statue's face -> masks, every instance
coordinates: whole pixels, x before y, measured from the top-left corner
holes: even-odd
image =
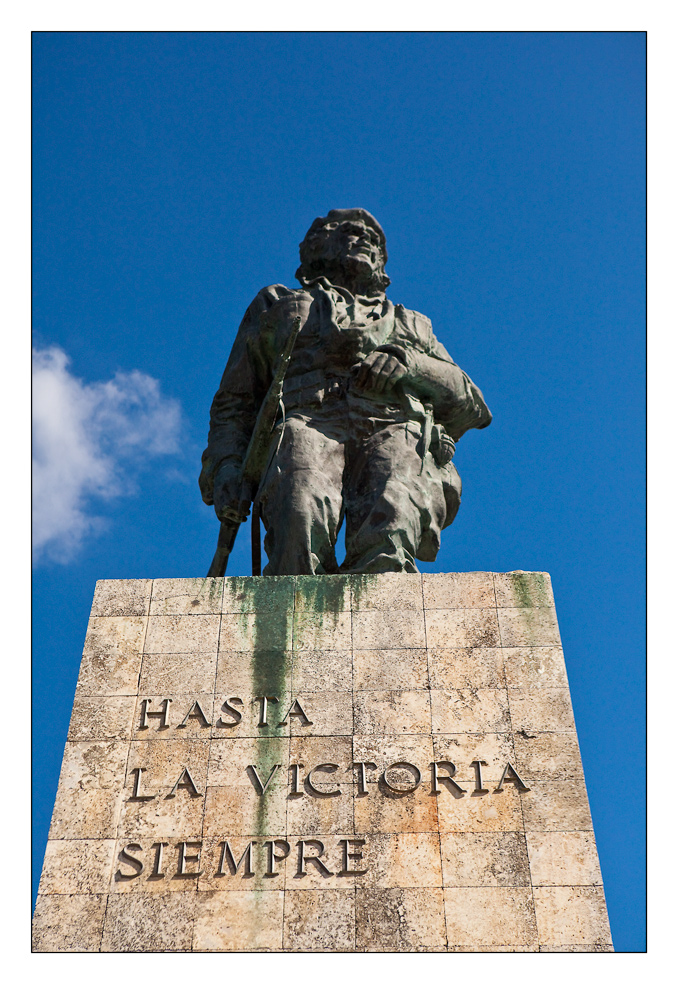
[[[358,219],[340,222],[330,222],[319,232],[316,249],[317,258],[330,269],[340,268],[353,280],[369,282],[377,272],[383,268],[383,256],[379,238],[375,230]]]

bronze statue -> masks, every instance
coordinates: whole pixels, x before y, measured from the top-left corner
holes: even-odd
[[[460,505],[461,481],[452,461],[456,442],[468,429],[488,427],[492,417],[480,391],[436,339],[429,319],[386,299],[386,239],[378,222],[365,209],[336,209],[315,220],[300,246],[301,264],[296,274],[301,290],[274,284],[261,290],[245,313],[211,410],[211,425],[199,483],[205,503],[213,505],[222,524],[221,546],[210,573],[221,575],[237,529],[253,499],[265,525],[266,575],[354,573],[416,572],[416,559],[433,562],[439,549],[441,530],[452,522]],[[346,558],[339,568],[334,549],[343,521],[346,525]]]

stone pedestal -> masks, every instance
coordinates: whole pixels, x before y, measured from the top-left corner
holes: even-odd
[[[96,587],[34,919],[34,948],[43,951],[588,951],[613,949],[549,577],[546,573],[450,574],[100,581]]]

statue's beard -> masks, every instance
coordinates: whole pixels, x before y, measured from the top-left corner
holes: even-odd
[[[322,262],[313,265],[318,271],[318,275],[323,276],[330,282],[338,286],[344,287],[353,293],[359,293],[371,295],[384,292],[384,274],[381,267],[374,267],[367,258],[358,255],[327,258],[323,258]]]

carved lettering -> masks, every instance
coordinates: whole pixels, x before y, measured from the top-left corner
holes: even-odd
[[[298,855],[297,876],[304,877],[308,874],[305,869],[306,864],[314,864],[322,876],[329,877],[333,874],[319,858],[324,855],[325,848],[323,843],[316,839],[310,839],[297,841],[298,851]],[[307,845],[319,849],[317,855],[305,855],[305,848]]]
[[[231,875],[235,875],[238,871],[243,863],[245,863],[243,875],[249,877],[253,876],[252,857],[252,849],[255,842],[251,841],[245,849],[238,862],[236,863],[229,841],[225,840],[222,845],[222,851],[217,876],[223,876],[227,873],[224,869],[224,863],[227,862]]]
[[[341,839],[339,843],[342,845],[342,868],[339,872],[339,875],[361,875],[367,873],[366,869],[349,869],[349,860],[358,861],[362,860],[363,856],[362,851],[349,852],[349,845],[353,848],[361,848],[365,846],[367,840],[361,839]]]
[[[202,846],[202,842],[188,842],[182,841],[179,845],[179,857],[177,874],[181,877],[191,878],[196,877],[203,872],[199,871],[186,871],[186,863],[200,863],[200,851]],[[188,855],[186,852],[188,848],[198,848],[198,854]]]
[[[443,782],[448,784],[453,793],[458,797],[465,794],[465,790],[455,782],[452,777],[456,774],[456,766],[449,761],[431,762],[432,770],[432,793],[440,793],[440,783]],[[446,776],[439,775],[438,770],[441,766],[448,769],[450,775]]]
[[[295,797],[306,794],[313,797],[330,798],[342,795],[342,787],[338,781],[328,782],[323,773],[333,774],[344,767],[336,763],[321,763],[310,769],[302,783],[303,763],[291,763],[290,769],[288,796]],[[398,761],[387,766],[381,774],[379,784],[374,783],[374,789],[402,795],[408,794],[421,787],[422,771],[413,763]],[[458,799],[468,792],[456,780],[457,768],[450,760],[431,762],[431,792],[438,795],[444,786]],[[146,783],[152,788],[154,784],[143,775],[147,770],[142,766],[130,770],[132,789],[128,802],[151,802],[160,794],[145,791]],[[258,796],[264,796],[283,766],[275,762],[267,775],[260,775],[256,765],[246,765],[246,771]],[[184,790],[193,798],[203,797],[204,792],[200,790],[187,765],[182,770],[170,791],[164,795],[168,799],[174,798],[180,790]],[[494,791],[501,794],[506,783],[512,783],[521,794],[531,790],[508,761]],[[378,766],[372,761],[352,761],[352,768],[356,770],[357,795],[369,795],[367,769],[374,770]],[[483,771],[485,760],[475,759],[470,764],[475,780],[472,795],[483,795],[489,793]],[[396,773],[404,769],[411,774],[411,781]],[[160,864],[162,858],[162,846],[158,847]]]
[[[148,710],[149,706],[152,702],[152,699],[143,699],[141,703],[142,707],[140,730],[149,728],[148,717],[156,717],[161,718],[161,722],[158,728],[165,728],[169,727],[169,711],[172,698],[165,698],[162,702],[164,709],[157,711],[152,711]]]
[[[312,778],[315,773],[321,771],[330,773],[338,770],[339,766],[332,763],[325,763],[317,766],[310,771],[306,779],[306,784],[317,796],[324,797],[332,797],[341,795],[341,791],[339,788],[328,791],[323,790],[313,785]]]
[[[145,795],[141,793],[141,774],[147,770],[143,768],[136,768],[131,770],[132,775],[134,776],[133,789],[132,795],[129,799],[129,801],[145,801],[155,799],[155,794],[147,794]]]
[[[387,767],[382,774],[382,778],[386,786],[392,791],[402,793],[408,793],[417,789],[421,782],[421,773],[419,769],[410,763],[399,761]],[[412,771],[414,778],[414,785],[408,785],[405,787],[394,786],[386,776],[392,770],[397,768],[404,768]]]
[[[202,727],[210,727],[211,723],[207,718],[198,701],[196,699],[182,721],[177,727],[180,728],[186,727],[189,719],[194,718],[202,721]]]
[[[188,768],[184,768],[182,772],[173,787],[171,791],[167,794],[166,798],[173,798],[176,794],[177,789],[181,788],[186,789],[192,797],[198,797],[202,795],[198,790],[189,772]]]
[[[529,791],[529,787],[524,783],[513,766],[509,763],[507,763],[495,792],[502,792],[504,782],[512,782],[520,792]]]
[[[276,840],[265,841],[265,845],[267,849],[268,859],[267,864],[266,877],[274,877],[280,874],[274,870],[276,862],[280,863],[286,859],[290,852],[290,846],[288,842],[283,840],[278,839]],[[274,847],[282,845],[285,853],[279,855],[274,853]]]
[[[358,791],[360,795],[368,795],[366,775],[365,769],[368,767],[373,769],[377,768],[376,763],[370,762],[353,762],[352,767],[359,767],[358,778]]]
[[[208,840],[172,840],[150,843],[150,839],[143,846],[135,842],[128,843],[119,849],[118,864],[115,874],[116,881],[131,881],[141,877],[149,882],[167,879],[195,879],[199,876],[207,880],[207,889],[212,879],[216,879],[213,889],[218,888],[218,880],[225,877],[249,879],[254,877],[275,878],[284,871],[286,861],[292,868],[288,873],[300,879],[310,874],[324,878],[359,878],[366,874],[370,866],[365,857],[365,848],[369,841],[369,835],[346,834],[321,840],[314,836],[296,841],[297,853],[293,855],[291,842],[284,837],[271,837],[267,840],[257,839],[237,838],[238,846],[234,847],[226,836]]]
[[[473,792],[473,795],[490,792],[489,790],[483,786],[482,765],[487,765],[487,762],[483,760],[475,760],[470,763],[475,772],[475,788]]]
[[[233,721],[224,721],[220,716],[217,722],[217,726],[234,727],[239,724],[242,719],[242,713],[232,706],[232,702],[236,702],[243,706],[242,698],[237,697],[232,697],[225,700],[221,708],[221,711],[232,715],[234,719]]]
[[[285,725],[290,717],[298,717],[301,721],[302,725],[307,726],[313,723],[308,717],[301,706],[299,700],[295,699],[284,719],[280,722],[279,727],[281,727]]]
[[[281,766],[280,764],[274,764],[268,778],[264,784],[258,774],[256,767],[253,765],[248,766],[246,770],[254,780],[255,788],[260,796],[264,795],[273,777]]]
[[[142,850],[141,845],[136,843],[132,843],[121,849],[119,856],[120,860],[134,869],[134,874],[127,874],[118,869],[116,872],[116,880],[131,880],[139,876],[143,870],[144,866],[140,859],[136,858],[128,853],[131,850],[138,851]]]
[[[299,770],[304,767],[302,763],[296,763],[289,766],[292,773],[291,780],[291,786],[290,795],[303,795],[303,791],[299,789]]]
[[[261,702],[259,723],[258,722],[258,727],[268,727],[267,718],[268,703],[278,703],[279,701],[277,697],[265,696],[254,698]]]
[[[152,845],[152,847],[156,848],[156,853],[152,872],[150,877],[155,879],[164,878],[164,872],[162,871],[163,859],[163,848],[169,846],[167,842],[157,842]]]

